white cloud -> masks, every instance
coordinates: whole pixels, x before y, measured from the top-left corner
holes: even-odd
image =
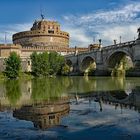
[[[12,35],[18,32],[25,31],[30,29],[32,24],[30,23],[25,23],[23,24],[19,24],[5,25],[0,25],[0,43],[5,43],[5,32],[6,34],[6,39],[7,41],[6,42],[8,43],[12,43]]]
[[[129,41],[134,39],[134,37],[137,37],[137,29],[140,25],[140,17],[139,19],[140,13],[140,2],[132,2],[134,3],[129,3],[128,5],[114,9],[109,10],[105,10],[99,11],[95,13],[91,13],[83,15],[74,15],[64,16],[65,23],[68,26],[72,27],[72,30],[76,29],[77,30],[81,30],[82,32],[81,36],[85,37],[85,40],[89,39],[91,42],[93,35],[97,39],[101,38],[103,41],[104,45],[107,45],[112,44],[114,39],[117,39],[119,42],[119,37],[122,36],[122,41]],[[72,34],[70,35],[75,37],[75,40],[79,38],[80,37],[76,36],[76,31],[75,34]],[[84,37],[81,42],[81,46],[82,46],[84,42]],[[87,46],[89,43],[86,45]],[[88,31],[88,35],[87,33]]]
[[[108,40],[108,41],[110,44],[113,43],[113,40],[116,39],[118,43],[119,41],[120,35],[122,38],[122,42],[127,41],[133,40],[133,39],[137,37],[137,31],[136,33],[138,25],[133,25],[133,24],[131,25],[127,25],[127,28],[126,25],[119,26],[119,24],[117,27],[117,25],[113,27],[114,26],[110,27],[112,26],[106,28],[105,27],[103,31],[98,30],[100,31],[99,32],[101,36],[101,38],[105,39],[103,40]]]
[[[117,39],[119,43],[119,37],[122,36],[122,41],[129,41],[134,39],[134,37],[137,37],[137,29],[140,25],[140,2],[132,2],[125,5],[114,9],[104,10],[105,9],[96,12],[92,12],[88,14],[80,15],[65,15],[63,21],[60,21],[63,23],[63,27],[64,31],[66,31],[70,33],[70,46],[74,47],[75,46],[87,47],[88,45],[89,44],[93,42],[93,37],[95,37],[97,41],[100,37],[103,41],[103,45],[107,45],[112,44],[114,39]],[[25,23],[23,24],[16,24],[12,25],[0,26],[0,43],[4,42],[4,32],[7,32],[7,42],[12,42],[12,34],[16,33],[17,32],[28,30],[32,27],[32,23]]]
[[[78,25],[91,23],[92,21],[92,25],[97,24],[97,23],[100,24],[119,22],[119,23],[122,22],[126,22],[131,21],[137,17],[137,16],[140,12],[140,2],[136,2],[129,4],[123,7],[117,9],[105,10],[95,12],[84,15],[78,16],[71,15],[69,16],[64,16],[64,19],[70,23],[74,23]]]
[[[68,27],[64,27],[65,31],[69,32],[70,34],[70,46],[74,46],[72,47],[76,46],[87,47],[87,43],[88,45],[92,40],[92,38],[87,36],[85,32],[86,31],[80,28],[74,28]]]

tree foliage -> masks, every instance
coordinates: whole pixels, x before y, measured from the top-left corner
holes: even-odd
[[[5,63],[6,67],[5,70],[5,74],[8,78],[12,79],[16,79],[19,75],[21,65],[21,61],[20,56],[17,55],[16,52],[11,52],[10,56],[6,59],[5,58]]]
[[[32,71],[33,75],[38,77],[41,76],[54,75],[60,72],[62,67],[64,63],[64,57],[55,52],[49,52],[51,53],[46,52],[38,54],[35,51],[31,56],[32,67]]]
[[[66,64],[62,67],[61,74],[64,75],[68,75],[70,72],[70,67]]]

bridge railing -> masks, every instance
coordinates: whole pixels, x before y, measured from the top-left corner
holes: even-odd
[[[75,53],[71,54],[68,54],[64,56],[67,57],[75,56]]]
[[[78,53],[78,55],[83,54],[87,54],[91,52],[100,51],[98,50],[102,50],[106,49],[104,50],[111,48],[121,47],[126,46],[132,45],[136,43],[136,40],[132,40],[134,41],[125,42],[117,44],[106,46],[98,49],[94,49],[89,51],[83,52]],[[66,57],[69,57],[77,55],[75,53],[73,54],[66,55]]]
[[[120,47],[125,46],[132,45],[136,43],[136,40],[134,40],[132,41],[126,42],[112,45],[106,46],[102,48],[105,49],[106,49],[114,47]]]

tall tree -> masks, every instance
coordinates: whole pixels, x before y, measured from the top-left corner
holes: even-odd
[[[20,56],[15,53],[17,52],[11,52],[10,56],[6,59],[5,60],[5,66],[6,64],[5,72],[6,76],[11,79],[16,79],[19,75],[20,70],[21,66],[21,61]]]

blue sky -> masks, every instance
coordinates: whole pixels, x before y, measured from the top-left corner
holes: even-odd
[[[103,41],[103,46],[107,45],[112,44],[114,39],[119,40],[119,36],[122,36],[122,41],[127,41],[132,40],[137,37],[137,29],[140,25],[140,0],[97,0],[99,1],[93,0],[0,0],[0,43],[4,43],[4,32],[7,32],[7,42],[12,42],[12,34],[20,31],[29,30],[33,23],[35,19],[40,19],[40,8],[41,6],[46,19],[58,21],[61,25],[62,29],[69,32],[71,37],[70,42],[70,46],[72,47],[76,46],[85,47],[89,44],[93,42],[93,38],[95,38],[97,42],[100,37]]]

